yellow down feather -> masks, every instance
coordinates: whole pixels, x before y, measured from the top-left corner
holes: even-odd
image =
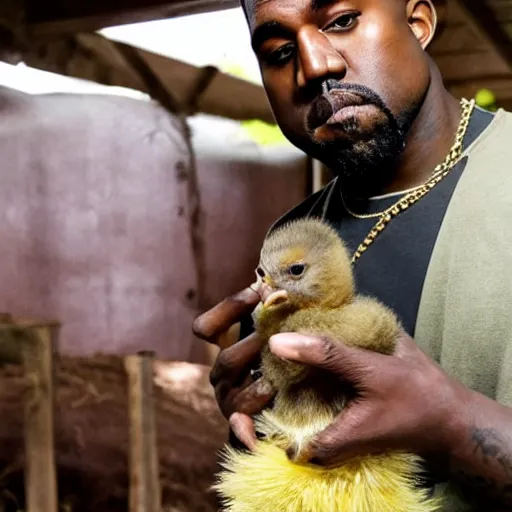
[[[422,458],[413,454],[397,452],[355,458],[333,469],[290,461],[286,454],[286,448],[302,456],[306,444],[339,416],[352,396],[336,375],[279,358],[265,344],[261,354],[261,373],[277,392],[272,405],[254,418],[256,431],[264,436],[251,454],[226,447],[222,453],[224,469],[217,475],[216,491],[223,502],[224,512],[434,512],[440,509],[441,501],[430,497],[429,490],[420,487],[418,480],[422,469]],[[253,312],[256,332],[265,341],[278,332],[300,332],[343,340],[344,344],[393,355],[400,324],[394,313],[378,301],[356,294],[349,253],[334,229],[318,220],[302,218],[276,230],[265,241],[260,258],[259,275],[271,291],[284,292],[284,301],[270,302],[269,295]],[[291,272],[291,267],[298,264],[303,268],[300,277]]]
[[[283,450],[266,441],[258,441],[255,452],[241,452],[226,446],[222,454],[224,471],[219,475],[215,488],[223,500],[225,512],[436,512],[440,507],[438,500],[428,498],[427,490],[417,488],[410,476],[418,471],[419,458],[411,454],[393,453],[355,459],[339,467],[331,469],[313,465],[297,464],[290,461]]]

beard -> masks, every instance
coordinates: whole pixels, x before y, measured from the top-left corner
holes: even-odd
[[[368,104],[374,105],[382,114],[382,120],[375,125],[370,134],[365,134],[361,128],[359,120],[355,115],[345,119],[337,125],[337,129],[343,131],[346,136],[326,141],[315,141],[311,132],[311,138],[314,142],[315,148],[313,152],[337,177],[344,196],[356,198],[367,198],[381,191],[391,183],[396,174],[397,165],[405,148],[409,131],[423,103],[423,97],[398,116],[394,115],[379,95],[364,86],[352,84],[345,84],[329,79],[324,86],[323,98],[328,98],[330,90],[357,94]]]

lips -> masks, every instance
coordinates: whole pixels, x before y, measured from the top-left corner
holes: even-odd
[[[367,104],[367,103],[360,95],[340,90],[331,90],[330,92],[319,97],[313,104],[308,114],[307,121],[308,129],[312,131],[325,124],[337,113],[341,110],[347,107],[361,106]]]

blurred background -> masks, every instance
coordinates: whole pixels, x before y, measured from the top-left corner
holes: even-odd
[[[145,349],[156,352],[155,377],[163,508],[167,512],[213,512],[217,505],[211,492],[217,451],[226,440],[227,426],[219,412],[207,377],[217,350],[196,339],[190,329],[195,316],[252,282],[264,233],[277,218],[330,180],[328,171],[286,141],[274,123],[251,47],[244,17],[237,0],[0,0],[0,311],[18,318],[51,319],[60,322],[57,394],[62,401],[57,417],[59,492],[62,511],[125,511],[128,503],[127,457],[128,449],[126,378],[119,358]],[[440,69],[447,87],[458,97],[476,98],[477,103],[488,110],[512,109],[512,0],[435,0],[439,14],[439,31],[429,50]],[[0,510],[10,512],[24,507],[21,402],[25,387],[20,368],[4,368],[4,351],[0,342]]]
[[[120,353],[152,348],[163,358],[209,363],[214,353],[194,338],[189,328],[195,316],[251,280],[262,238],[272,221],[327,181],[328,173],[287,142],[275,125],[266,99],[241,8],[232,0],[94,0],[80,3],[73,0],[1,0],[0,11],[0,153],[4,165],[2,170],[0,239],[4,241],[0,264],[0,308],[15,315],[55,317],[63,323],[61,350],[84,354],[105,350]],[[439,0],[440,30],[429,51],[442,71],[447,87],[457,96],[476,97],[479,104],[489,109],[512,107],[512,3],[507,0]]]

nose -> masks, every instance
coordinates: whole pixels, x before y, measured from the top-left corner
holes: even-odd
[[[346,73],[346,62],[343,56],[331,43],[328,36],[319,31],[317,27],[309,25],[305,25],[297,34],[298,54],[297,84],[299,88],[303,88],[313,82],[320,82],[324,79],[330,77],[343,78]]]

